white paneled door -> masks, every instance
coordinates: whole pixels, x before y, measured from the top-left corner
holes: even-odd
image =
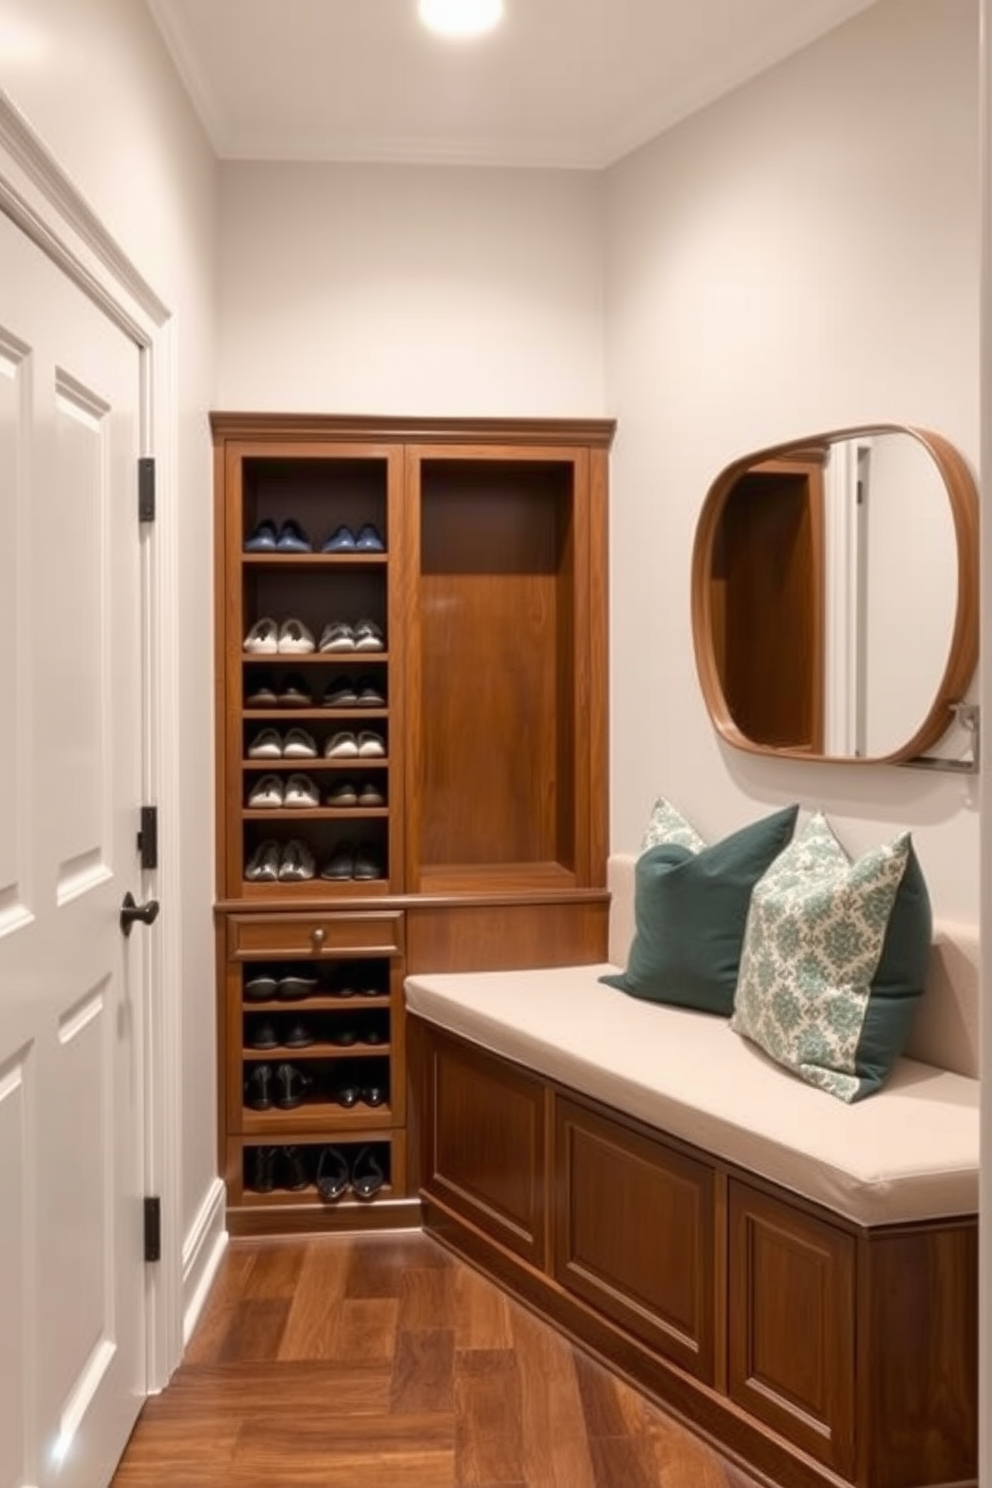
[[[141,925],[126,939],[119,923],[123,895],[142,889],[136,843],[142,771],[142,591],[136,476],[139,447],[141,355],[135,343],[5,216],[0,217],[0,1488],[104,1488],[122,1451],[144,1393],[143,1120],[142,1048],[144,967],[150,931]]]

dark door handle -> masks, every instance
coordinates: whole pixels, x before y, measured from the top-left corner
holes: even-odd
[[[129,890],[125,895],[120,913],[120,923],[122,932],[126,936],[130,935],[133,923],[137,921],[147,925],[153,924],[159,914],[160,906],[159,901],[152,899],[139,906]]]

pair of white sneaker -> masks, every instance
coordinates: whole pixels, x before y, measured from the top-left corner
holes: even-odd
[[[386,750],[383,738],[372,730],[362,730],[357,733],[350,731],[338,731],[329,738],[324,747],[324,755],[328,758],[338,758],[361,757],[366,758],[385,757]]]
[[[317,758],[317,745],[312,735],[301,728],[290,728],[284,737],[274,728],[264,728],[250,742],[247,749],[248,758]]]
[[[296,882],[309,880],[315,877],[316,865],[313,853],[305,843],[295,838],[282,845],[272,839],[266,839],[255,849],[245,866],[245,879],[256,882]]]
[[[315,651],[316,645],[313,634],[303,622],[294,616],[279,622],[270,617],[263,617],[253,624],[243,642],[243,648],[246,653],[257,655],[292,654],[307,654]]]
[[[320,790],[308,775],[293,772],[285,781],[274,773],[262,776],[250,790],[247,803],[250,809],[275,809],[279,808],[300,809],[312,809],[320,806]]]

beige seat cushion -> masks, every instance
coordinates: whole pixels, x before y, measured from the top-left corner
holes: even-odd
[[[406,982],[407,1007],[416,1015],[803,1196],[861,1224],[870,1225],[978,1212],[979,1081],[908,1058],[899,1061],[883,1092],[850,1106],[786,1073],[731,1030],[725,1019],[637,1000],[598,981],[600,975],[617,967],[604,965],[519,972],[455,973],[410,976]]]

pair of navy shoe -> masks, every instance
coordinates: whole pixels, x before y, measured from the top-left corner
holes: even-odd
[[[252,553],[267,553],[271,552],[292,553],[308,553],[313,551],[312,541],[299,524],[290,519],[283,522],[279,528],[272,519],[264,519],[258,523],[244,543],[244,551]]]
[[[359,528],[357,535],[348,525],[340,525],[323,543],[321,551],[325,553],[356,552],[385,552],[385,544],[379,530],[371,523],[366,523]]]
[[[290,518],[278,526],[272,519],[266,518],[258,523],[244,543],[244,551],[252,553],[309,553],[314,551],[313,542],[301,526]],[[385,551],[385,543],[377,527],[371,523],[366,523],[355,533],[349,526],[342,524],[327,538],[320,549],[321,553],[336,553],[357,552],[380,553]]]

